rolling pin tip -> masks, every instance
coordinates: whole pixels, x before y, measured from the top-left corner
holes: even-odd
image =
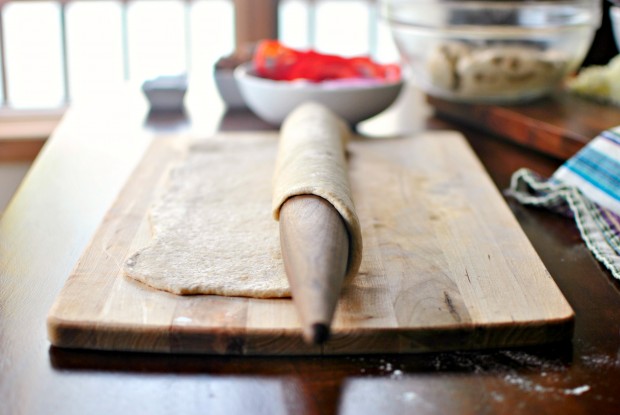
[[[330,328],[325,324],[320,323],[316,323],[311,326],[311,342],[316,345],[324,344],[328,339],[330,334]]]

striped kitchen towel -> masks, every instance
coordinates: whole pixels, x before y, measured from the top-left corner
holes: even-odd
[[[520,169],[512,175],[510,188],[505,192],[523,204],[544,207],[574,218],[583,239],[594,256],[607,267],[615,278],[620,279],[620,126],[601,133],[574,156],[565,162],[548,180],[527,169]]]

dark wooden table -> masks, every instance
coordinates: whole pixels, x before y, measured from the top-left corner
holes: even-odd
[[[577,315],[573,342],[528,348],[407,355],[386,355],[341,357],[265,358],[114,353],[56,349],[46,340],[45,317],[53,301],[102,218],[150,142],[158,136],[182,132],[199,136],[222,130],[271,128],[244,111],[225,113],[214,92],[189,94],[187,117],[147,116],[144,101],[135,88],[126,95],[119,93],[106,100],[75,104],[41,153],[0,223],[0,414],[312,414],[316,413],[369,414],[620,414],[620,284],[589,254],[572,221],[540,210],[523,207],[509,200],[509,205]],[[526,166],[548,176],[561,162],[500,139],[435,118],[423,98],[409,89],[392,110],[359,128],[365,134],[413,133],[425,129],[456,129],[463,132],[500,190],[507,187],[512,171]]]

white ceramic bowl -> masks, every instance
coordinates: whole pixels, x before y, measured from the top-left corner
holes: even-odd
[[[276,81],[253,75],[250,64],[244,64],[235,69],[234,75],[246,104],[258,117],[273,125],[280,125],[291,111],[304,102],[312,101],[325,105],[350,123],[355,124],[378,114],[390,106],[396,99],[402,88],[403,81],[391,83],[358,81],[330,81],[319,83],[314,83],[303,81]]]

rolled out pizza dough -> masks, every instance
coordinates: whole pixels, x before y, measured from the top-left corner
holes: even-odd
[[[230,140],[220,139],[201,142],[191,147],[185,159],[171,170],[166,186],[159,200],[150,208],[149,216],[154,235],[150,245],[132,255],[125,264],[125,274],[156,288],[179,294],[212,294],[230,296],[246,296],[263,298],[291,296],[282,263],[277,222],[271,216],[271,180],[275,158],[276,141],[272,138],[264,136]]]
[[[265,298],[290,297],[290,291],[282,260],[277,219],[281,205],[290,197],[303,194],[315,194],[329,201],[341,214],[350,236],[350,251],[346,276],[356,275],[361,261],[361,231],[350,194],[345,155],[345,147],[349,132],[347,125],[323,107],[313,104],[300,107],[284,123],[279,144],[271,136],[251,136],[228,141],[224,138],[203,141],[192,146],[184,160],[171,170],[165,189],[148,212],[153,234],[149,245],[130,256],[124,267],[125,274],[152,287],[178,294],[208,294]],[[279,149],[276,163],[276,145]]]
[[[335,207],[343,219],[349,235],[350,247],[346,278],[356,275],[362,259],[362,239],[360,226],[351,195],[346,159],[346,145],[350,135],[350,131],[347,124],[324,106],[313,103],[308,103],[299,107],[288,116],[282,126],[273,187],[273,215],[277,220],[283,203],[290,197],[310,194],[322,197]]]

